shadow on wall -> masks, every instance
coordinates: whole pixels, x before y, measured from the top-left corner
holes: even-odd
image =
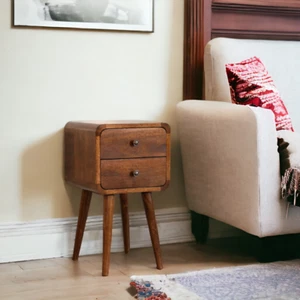
[[[23,152],[21,160],[22,203],[22,221],[55,218],[61,218],[77,216],[79,211],[81,193],[80,189],[65,183],[63,173],[63,128],[57,132],[37,141],[33,143]],[[90,209],[90,215],[97,215],[102,214],[102,197],[94,194]]]
[[[57,132],[37,141],[33,143],[23,152],[21,165],[22,199],[22,206],[23,220],[27,220],[70,217],[78,215],[81,192],[79,188],[73,187],[65,183],[63,179],[63,128]],[[170,207],[179,207],[185,204],[184,188],[179,143],[177,136],[176,119],[176,104],[182,100],[182,72],[183,66],[177,62],[182,62],[182,43],[178,43],[178,39],[180,35],[176,29],[175,22],[179,21],[175,16],[172,20],[171,29],[169,39],[170,49],[174,49],[166,56],[169,64],[168,77],[168,84],[165,96],[165,102],[160,113],[155,117],[156,121],[164,121],[169,123],[171,127],[172,145],[171,180],[170,187],[165,191],[158,193],[154,193],[155,205],[155,209]],[[91,204],[90,215],[102,215],[102,196],[94,194]],[[133,206],[135,211],[142,211],[143,207],[140,194],[130,195],[131,203],[135,202]],[[173,4],[172,7],[173,11],[171,15],[178,16],[182,14],[182,6]],[[116,199],[116,206],[115,213],[120,212],[118,196]]]
[[[22,210],[23,220],[28,220],[45,219],[55,217],[61,217],[67,209],[70,215],[70,208],[68,208],[64,199],[70,191],[64,187],[62,179],[62,155],[61,157],[62,148],[63,130],[59,131],[33,143],[23,152],[22,159],[22,168],[21,172],[22,180]]]
[[[168,199],[168,206],[177,207],[181,207],[187,205],[185,200],[184,183],[182,165],[179,139],[177,134],[176,115],[176,104],[183,99],[183,58],[183,25],[181,34],[182,42],[180,49],[178,49],[178,42],[179,34],[176,25],[178,21],[177,15],[180,19],[183,11],[183,6],[177,5],[174,2],[172,9],[173,10],[170,14],[175,17],[172,18],[172,22],[169,41],[171,50],[168,56],[169,66],[167,88],[165,98],[166,99],[164,108],[160,115],[157,118],[157,122],[164,121],[168,122],[171,127],[171,179],[169,188],[167,190],[160,193],[155,193],[155,208],[157,209],[165,207],[166,199]],[[177,62],[182,62],[181,65]]]

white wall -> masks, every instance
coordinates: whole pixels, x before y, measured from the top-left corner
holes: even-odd
[[[175,104],[182,100],[183,16],[183,0],[155,0],[155,32],[151,34],[30,28],[32,29],[12,27],[12,1],[0,0],[0,175],[1,197],[0,222],[31,221],[41,219],[70,217],[77,214],[79,202],[79,190],[65,185],[62,176],[62,147],[63,127],[68,120],[85,119],[144,119],[168,122],[172,128],[172,171],[171,186],[167,191],[154,194],[156,208],[185,207],[185,200],[181,165],[175,123]],[[101,198],[95,195],[91,210],[91,215],[101,214]],[[130,204],[131,211],[143,210],[138,196]]]

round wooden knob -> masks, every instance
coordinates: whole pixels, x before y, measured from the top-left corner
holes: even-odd
[[[134,170],[132,173],[133,178],[134,177],[137,177],[139,174],[139,170]]]
[[[139,145],[139,141],[138,140],[133,140],[131,143],[133,147],[134,145],[134,147]]]

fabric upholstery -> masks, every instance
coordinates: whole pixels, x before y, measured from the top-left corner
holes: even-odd
[[[300,207],[291,207],[286,218],[287,202],[280,198],[280,170],[279,155],[277,149],[277,135],[273,113],[269,110],[253,107],[232,104],[225,66],[229,63],[241,61],[253,56],[257,56],[263,61],[282,97],[293,123],[296,132],[300,132],[300,120],[299,116],[300,106],[300,78],[298,74],[300,69],[300,42],[286,41],[272,41],[244,40],[224,38],[217,38],[210,41],[205,49],[204,65],[205,69],[205,101],[193,100],[183,101],[177,105],[177,115],[179,136],[183,163],[184,176],[188,207],[196,212],[206,215],[260,237],[296,233],[300,233]]]
[[[231,102],[230,92],[225,69],[225,65],[229,63],[241,61],[253,56],[257,56],[261,59],[272,77],[281,97],[282,98],[291,118],[293,124],[294,130],[300,132],[300,118],[298,117],[300,109],[299,91],[300,83],[300,78],[299,74],[300,66],[300,41],[271,41],[223,38],[215,38],[208,43],[205,49],[204,63],[205,69],[205,99],[215,101],[222,101]]]
[[[274,113],[276,128],[278,130],[289,130],[293,131],[292,123],[286,108],[276,88],[273,80],[261,60],[255,56],[239,62],[226,64],[226,71],[230,88],[232,102],[236,104],[245,105],[249,105],[266,109],[270,109]]]
[[[277,135],[274,122],[274,117],[271,111],[260,108],[254,108],[226,103],[211,101],[204,101],[190,100],[181,102],[177,106],[177,114],[178,126],[188,207],[196,212],[206,215],[260,237],[289,233],[295,233],[300,232],[300,222],[294,221],[300,218],[300,208],[290,208],[289,218],[285,219],[286,204],[280,197],[280,183],[279,158],[277,150]]]

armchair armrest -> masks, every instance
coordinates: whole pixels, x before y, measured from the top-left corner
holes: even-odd
[[[225,102],[190,100],[177,104],[177,115],[179,136],[181,147],[185,185],[188,205],[191,210],[211,217],[261,237],[260,220],[264,206],[272,205],[272,200],[277,199],[280,191],[279,156],[277,150],[277,137],[273,113],[266,109],[237,105]],[[274,216],[264,216],[266,219],[274,220]]]

